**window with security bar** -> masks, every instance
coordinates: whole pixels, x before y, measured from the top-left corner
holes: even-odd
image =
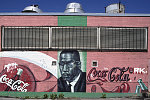
[[[56,50],[69,49],[86,50],[111,51],[117,50],[118,51],[147,51],[147,28],[143,27],[92,27],[44,27],[40,26],[36,27],[10,27],[2,26],[2,50]]]
[[[147,48],[147,28],[122,28],[106,27],[101,27],[100,30],[100,49],[105,50],[110,50],[108,49],[117,50],[146,50]]]
[[[99,28],[95,27],[53,27],[52,30],[52,42],[51,47],[57,49],[98,49],[98,34],[97,29]]]
[[[47,27],[2,27],[2,49],[9,50],[19,49],[23,50],[38,49],[45,49],[49,47],[49,28]]]

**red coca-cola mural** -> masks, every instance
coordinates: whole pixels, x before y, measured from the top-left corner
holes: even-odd
[[[129,84],[128,83],[129,79],[130,81],[129,74],[125,74],[125,72],[129,71],[129,66],[128,68],[122,67],[124,68],[114,67],[116,68],[112,68],[110,71],[106,70],[100,71],[102,70],[96,70],[96,68],[92,68],[88,74],[87,79],[88,83],[89,82],[88,84],[92,84],[94,83],[98,85],[102,90],[104,92],[112,93],[112,92],[116,93],[114,92],[121,92],[125,93],[129,92],[130,88]],[[123,80],[123,83],[119,84],[121,85],[116,86],[112,89],[111,90],[109,89],[104,89],[106,88],[102,85],[108,82],[118,82],[118,81],[122,82]],[[116,74],[117,72],[117,70],[119,70],[118,74]],[[92,88],[91,90],[93,90]]]
[[[0,91],[9,91],[28,92],[57,92],[57,76],[56,78],[57,72],[57,60],[56,60],[50,56],[40,52],[3,52],[1,53],[0,68]],[[57,55],[57,52],[56,53]]]
[[[148,74],[147,59],[143,57],[141,61],[140,58],[140,53],[131,53],[112,53],[91,52],[87,52],[87,71],[86,69],[87,77],[86,75],[87,92],[96,92],[103,93],[101,92],[112,93],[139,93],[148,91]]]
[[[147,74],[147,70],[146,72],[145,68],[141,68],[125,67],[116,67],[110,68],[110,71],[108,68],[103,70],[99,70],[99,68],[93,67],[95,68],[91,68],[87,75],[87,86],[90,87],[91,87],[91,92],[96,92],[101,91],[99,92],[114,93],[129,93],[133,92],[138,93],[148,91],[147,85],[147,81],[146,83],[141,80],[143,79],[139,78],[138,79],[135,77],[139,77],[136,75],[140,74],[143,75]]]
[[[96,88],[102,89],[101,90],[103,91],[101,92],[112,93],[127,93],[132,91],[134,91],[130,89],[132,89],[132,84],[130,87],[129,83],[133,84],[132,83],[131,80],[133,74],[135,76],[133,80],[135,81],[136,80],[136,76],[138,72],[134,69],[138,69],[137,68],[133,68],[127,67],[128,68],[122,67],[124,68],[116,67],[110,69],[112,70],[98,70],[94,67],[95,68],[92,68],[89,72],[87,76],[87,85],[92,85],[91,88],[91,92],[95,91],[96,93]],[[138,82],[140,87],[141,85],[141,91],[148,91],[148,88],[147,87],[143,82],[141,78],[139,79],[138,80],[138,81],[134,83],[135,87]],[[135,92],[140,92],[140,90],[135,90]],[[147,72],[143,71],[145,69],[142,70],[144,74],[145,73]],[[112,87],[111,89],[109,88]],[[97,84],[97,87],[96,86]]]

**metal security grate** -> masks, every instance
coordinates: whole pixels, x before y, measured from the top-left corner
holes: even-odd
[[[21,49],[22,50],[39,49],[44,49],[49,47],[49,28],[45,27],[2,27],[2,49],[12,50],[17,49],[17,50]]]
[[[97,28],[95,27],[53,27],[52,30],[52,48],[59,49],[97,49],[97,44],[98,46],[97,39]]]
[[[147,28],[143,27],[49,27],[40,26],[36,27],[8,27],[2,26],[2,50],[58,50],[67,49],[88,50],[109,51],[147,51]]]
[[[108,50],[110,49],[115,50],[142,50],[147,49],[147,28],[122,28],[106,27],[102,27],[100,30],[100,49],[105,50],[103,49]]]

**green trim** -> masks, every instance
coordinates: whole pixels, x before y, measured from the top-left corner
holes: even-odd
[[[82,71],[85,72],[86,72],[86,68],[87,60],[87,52],[83,51],[81,51],[81,61]]]
[[[87,16],[58,16],[58,26],[87,26]]]
[[[118,98],[125,97],[126,97],[140,96],[141,98],[142,94],[141,93],[135,94],[137,93],[86,93],[78,92],[74,93],[68,92],[0,92],[0,96],[3,97],[1,96],[14,97],[18,97],[22,98],[20,97],[24,98],[28,96],[32,98],[37,97],[42,98],[44,94],[47,94],[50,98],[50,94],[55,94],[59,95],[60,94],[64,94],[64,97],[67,98],[102,98],[104,94],[106,94],[106,98],[116,98],[120,97]]]

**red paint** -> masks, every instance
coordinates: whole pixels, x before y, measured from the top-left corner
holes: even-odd
[[[105,71],[98,70],[100,71],[95,70],[97,69],[96,68],[92,68],[89,72],[87,76],[87,80],[90,82],[92,82],[98,80],[102,81],[103,82],[107,82],[107,80],[105,78],[107,74],[108,71],[103,70]]]
[[[8,78],[10,78],[10,79],[14,77],[15,74],[16,76],[17,69],[18,67],[19,68],[23,69],[23,73],[21,75],[20,80],[26,83],[27,83],[31,84],[25,88],[29,92],[57,92],[57,80],[55,76],[38,66],[23,60],[12,58],[7,58],[3,57],[2,59],[1,57],[0,64],[0,76],[5,75],[3,74],[7,74]],[[11,73],[11,71],[7,72],[6,69],[4,70],[3,71],[4,65],[7,65],[11,63],[15,63],[14,62],[18,64],[17,68],[16,69],[13,69]],[[8,86],[6,84],[0,83],[0,91],[5,91]],[[8,91],[12,91],[10,88]],[[53,53],[54,55],[54,52]]]
[[[103,87],[101,86],[103,92],[110,93],[128,93],[130,89],[130,87],[128,83],[123,83],[119,86],[116,86],[115,88],[111,90],[107,90]]]
[[[11,72],[7,72],[5,68],[0,75],[1,78],[3,75],[7,75],[7,78],[12,79],[13,79],[13,82],[10,83],[11,86],[13,86],[13,83],[18,80],[20,80],[24,82],[24,83],[28,83],[30,85],[24,88],[27,89],[28,92],[34,92],[36,88],[36,82],[35,78],[33,74],[29,68],[23,65],[18,65],[17,68],[19,68],[23,69],[23,71],[19,79],[15,80],[14,81],[14,77],[17,73],[17,69],[14,69],[12,73]],[[0,91],[2,91],[7,90],[5,89],[11,87],[9,86],[8,85],[4,83],[0,83]],[[19,85],[23,85],[24,84],[20,84],[18,85],[16,84],[18,88]],[[12,91],[11,88],[6,91]],[[19,92],[21,92],[20,90]]]
[[[128,67],[132,69],[130,69],[123,74],[129,74],[130,81],[129,79],[128,83],[130,87],[130,93],[135,93],[136,87],[136,85],[139,85],[137,81],[140,77],[145,83],[147,87],[148,85],[148,74],[135,74],[134,75],[132,67],[133,68],[145,68],[145,71],[148,71],[147,64],[148,66],[148,52],[87,52],[87,66],[86,68],[87,76],[90,76],[88,75],[90,71],[93,67],[90,66],[92,66],[92,62],[93,60],[97,60],[98,62],[98,67],[96,67],[97,72],[99,69],[100,71],[108,69],[106,70],[110,71],[112,68],[117,67],[124,68],[122,67],[128,68]],[[117,77],[120,75],[120,71],[118,69],[117,73],[112,73],[115,74],[115,78],[116,80],[112,82],[109,82],[108,78],[108,77],[105,78],[108,82],[103,83],[103,85],[102,85],[105,90],[106,87],[109,91],[110,90],[114,89],[117,84],[118,87],[120,82]],[[89,86],[87,83],[87,92],[91,92],[91,89],[89,89],[93,86],[89,84]],[[100,89],[97,89],[97,92],[104,92]],[[89,78],[86,79],[89,80]],[[93,82],[93,83],[97,84],[94,82]],[[108,73],[107,74],[108,76]]]

